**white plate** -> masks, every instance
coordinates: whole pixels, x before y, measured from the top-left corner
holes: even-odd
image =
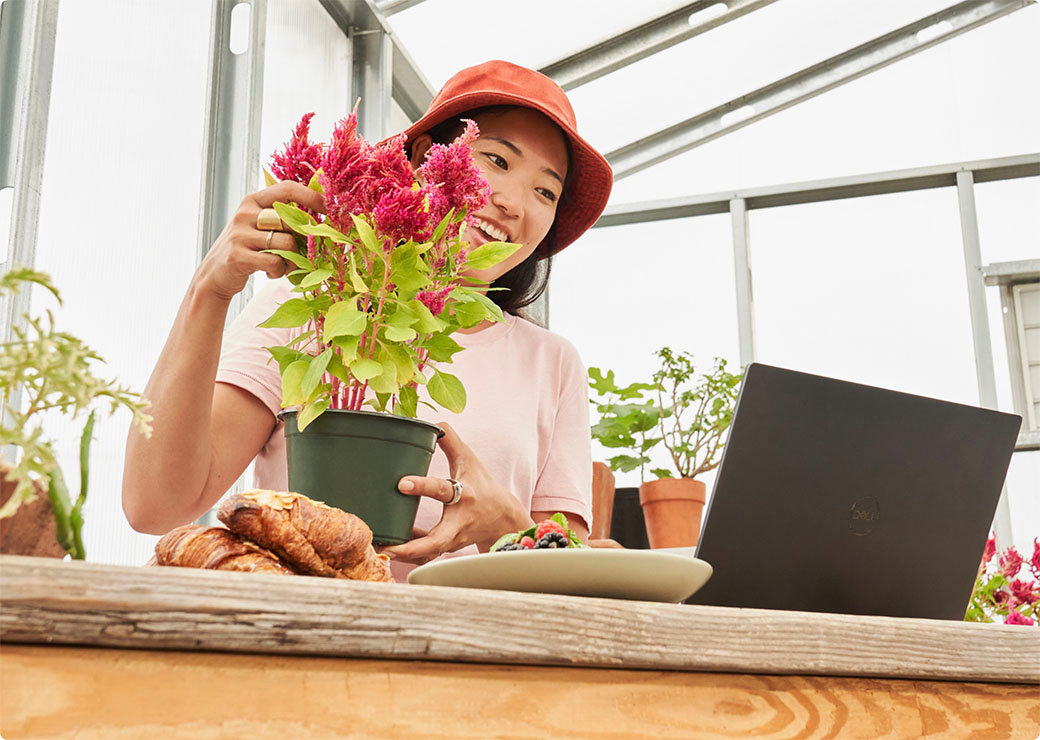
[[[711,577],[712,569],[709,564],[688,554],[656,550],[638,550],[603,548],[584,549],[551,549],[501,552],[449,558],[429,563],[410,571],[407,581],[412,584],[463,587],[668,602],[678,603],[694,593]]]

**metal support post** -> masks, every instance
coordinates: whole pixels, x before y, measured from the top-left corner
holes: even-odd
[[[390,35],[380,29],[362,30],[351,27],[349,34],[353,63],[352,86],[352,99],[362,98],[358,114],[358,130],[369,141],[380,141],[390,134],[390,116],[392,95],[394,46]]]
[[[957,4],[737,98],[715,108],[633,142],[607,154],[617,179],[630,175],[844,84],[1036,2],[1036,0],[967,0]]]
[[[974,193],[974,179],[972,171],[960,171],[956,178],[972,331],[979,399],[982,407],[997,409],[997,398],[995,374],[987,315],[984,278],[982,270],[981,252]],[[1008,547],[1012,542],[1012,531],[1006,483],[1002,490],[993,524],[998,548]]]
[[[267,0],[214,0],[211,21],[208,89],[203,148],[204,155],[197,250],[197,260],[201,261],[232,216],[244,196],[257,189],[260,182],[260,139]],[[249,47],[237,55],[230,50],[232,11],[241,4],[249,6]],[[232,302],[228,315],[229,323],[251,297],[251,282]]]
[[[664,14],[618,33],[542,67],[539,71],[555,80],[565,90],[572,89],[743,16],[776,0],[729,0],[725,3],[715,0],[697,0],[675,8]],[[720,9],[716,15],[710,11],[714,8]],[[697,15],[708,10],[702,17]]]
[[[736,197],[729,202],[733,233],[733,247],[739,342],[740,364],[745,367],[755,360],[755,343],[754,312],[751,267],[750,258],[748,213],[745,200]]]
[[[378,2],[377,6],[379,10],[383,15],[388,16],[409,9],[425,1],[423,0],[383,0],[382,2]]]

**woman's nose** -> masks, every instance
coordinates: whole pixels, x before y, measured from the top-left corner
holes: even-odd
[[[493,205],[500,209],[504,214],[510,217],[518,217],[522,216],[523,210],[522,199],[519,188],[507,182],[500,182],[493,185],[490,201]]]

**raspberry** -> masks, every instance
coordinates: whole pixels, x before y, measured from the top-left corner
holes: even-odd
[[[551,520],[545,520],[538,525],[536,532],[535,539],[539,540],[546,534],[550,532],[556,532],[562,535],[566,538],[567,534],[563,526],[556,522]]]
[[[536,543],[534,539],[528,536],[524,536],[520,541],[520,544],[523,548],[528,549],[533,549]]]

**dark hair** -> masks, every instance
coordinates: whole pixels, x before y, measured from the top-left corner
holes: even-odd
[[[521,310],[535,302],[544,292],[548,284],[556,242],[556,232],[554,223],[540,245],[526,259],[493,282],[490,288],[504,288],[508,290],[490,290],[487,296],[505,312],[516,315],[522,315]],[[434,143],[448,144],[464,131],[462,120],[503,113],[517,106],[495,105],[467,111],[436,125],[427,131]],[[568,160],[570,160],[570,148],[568,143]]]

